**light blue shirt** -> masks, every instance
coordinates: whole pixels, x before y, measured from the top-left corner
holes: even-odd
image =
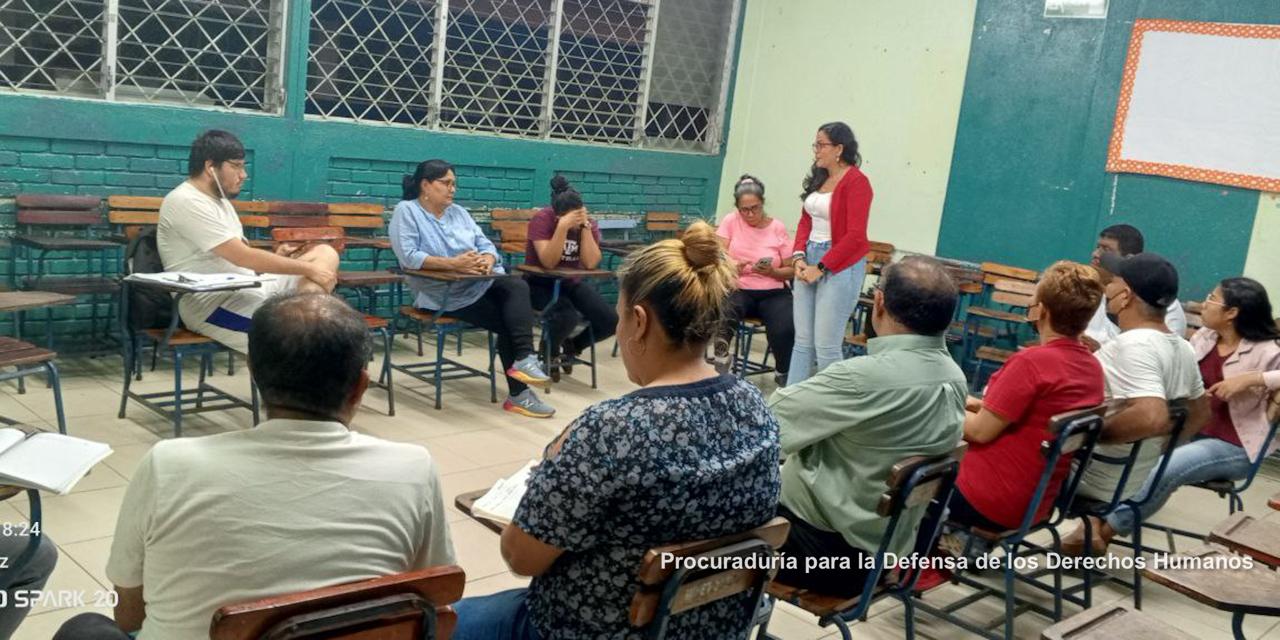
[[[500,260],[496,247],[483,233],[465,208],[455,203],[448,206],[440,218],[429,213],[415,200],[404,200],[395,206],[389,228],[389,236],[400,266],[405,269],[420,269],[426,257],[451,257],[471,251],[490,254]],[[483,295],[492,284],[492,280],[449,283],[411,276],[406,279],[415,294],[415,307],[425,309],[451,311],[471,305]],[[495,262],[494,273],[504,273],[500,262]]]

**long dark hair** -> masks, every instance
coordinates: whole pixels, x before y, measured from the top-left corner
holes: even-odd
[[[550,182],[551,190],[551,205],[554,212],[557,216],[582,208],[584,204],[580,193],[573,188],[567,179],[557,174]]]
[[[845,122],[830,122],[821,126],[818,130],[826,134],[832,144],[843,145],[841,158],[844,162],[852,166],[860,166],[862,160],[859,150],[858,143],[851,128]],[[820,188],[830,175],[828,169],[820,168],[814,164],[811,168],[809,173],[802,183],[803,191],[801,195],[802,200]]]
[[[405,175],[402,180],[402,200],[415,200],[421,195],[421,182],[425,180],[433,182],[442,178],[454,169],[453,165],[441,159],[433,159],[424,161],[417,165],[415,172],[411,175]]]
[[[1238,312],[1233,324],[1236,331],[1243,339],[1255,342],[1271,340],[1280,340],[1280,330],[1272,314],[1272,307],[1265,289],[1258,281],[1246,277],[1235,277],[1222,280],[1219,284],[1223,297],[1223,306],[1236,308]]]

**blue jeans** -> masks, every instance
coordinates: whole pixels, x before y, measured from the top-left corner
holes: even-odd
[[[528,588],[510,590],[486,596],[465,598],[453,605],[458,617],[457,625],[451,636],[452,640],[540,640],[527,607]]]
[[[866,262],[865,258],[839,272],[827,274],[811,285],[794,280],[793,299],[795,338],[787,381],[788,386],[804,381],[814,373],[813,365],[816,356],[817,371],[843,359],[843,345],[845,330],[856,304],[865,274]],[[806,246],[806,263],[812,265],[818,263],[830,248],[831,242],[810,242]]]
[[[1167,467],[1159,485],[1152,489],[1152,477],[1157,469],[1152,470],[1144,483],[1132,499],[1136,502],[1152,494],[1140,511],[1144,522],[1158,511],[1179,486],[1213,480],[1238,480],[1246,477],[1251,468],[1251,461],[1243,448],[1213,437],[1206,437],[1180,446],[1173,450]],[[1133,511],[1129,509],[1119,509],[1107,518],[1107,522],[1118,535],[1130,535],[1136,525]]]

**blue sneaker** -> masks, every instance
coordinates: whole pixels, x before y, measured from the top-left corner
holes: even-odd
[[[541,400],[532,389],[527,389],[520,394],[508,397],[504,403],[503,410],[534,418],[551,418],[555,413],[555,409]]]
[[[550,378],[540,367],[536,356],[532,354],[516,362],[506,371],[506,375],[527,385],[539,386],[543,386],[550,382]]]

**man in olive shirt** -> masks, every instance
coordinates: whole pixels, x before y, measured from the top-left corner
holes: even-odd
[[[877,550],[888,522],[875,513],[891,467],[908,456],[948,454],[962,439],[966,385],[964,375],[947,352],[944,334],[950,324],[957,301],[958,290],[939,262],[930,258],[915,255],[885,268],[875,293],[872,321],[877,336],[868,342],[868,355],[837,362],[803,383],[778,390],[769,403],[781,425],[781,447],[788,457],[782,471],[783,486],[778,513],[792,522],[791,533],[780,551],[796,558],[796,569],[783,568],[777,580],[832,595],[853,596],[859,594],[868,571],[861,564]],[[925,505],[907,510],[899,524],[887,551],[902,555],[911,553]],[[830,559],[848,559],[831,565]]]

